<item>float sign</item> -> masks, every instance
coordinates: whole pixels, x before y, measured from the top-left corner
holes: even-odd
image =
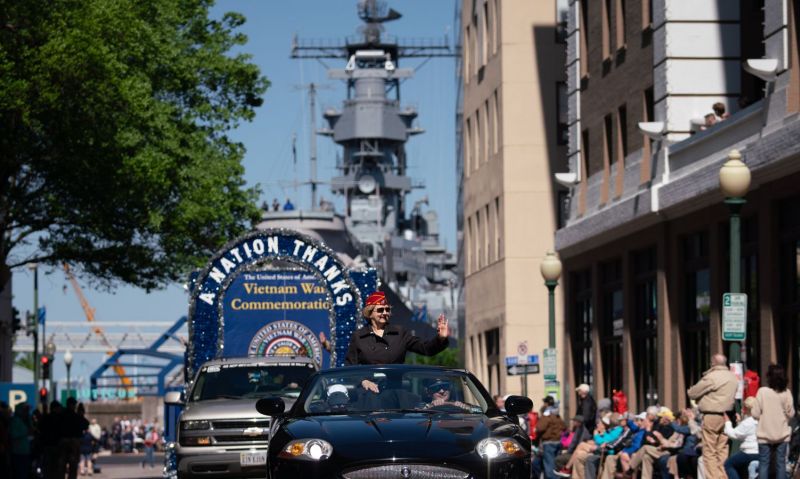
[[[330,354],[322,348],[318,333],[323,332],[330,340],[330,313],[332,306],[329,300],[327,289],[314,274],[303,271],[247,271],[237,276],[225,291],[223,313],[223,336],[224,340],[223,357],[268,356],[299,355],[314,358],[322,369],[330,366]]]

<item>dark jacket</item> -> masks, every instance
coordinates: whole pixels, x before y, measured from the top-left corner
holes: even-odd
[[[596,402],[590,393],[585,398],[581,399],[579,397],[578,412],[583,418],[586,429],[590,431],[594,431],[597,421],[597,409]]]
[[[428,356],[432,356],[446,349],[448,345],[448,339],[436,336],[427,342],[396,325],[387,325],[382,337],[375,335],[370,324],[355,331],[351,337],[348,351],[345,360],[345,365],[372,364],[404,364],[406,352],[412,352]]]

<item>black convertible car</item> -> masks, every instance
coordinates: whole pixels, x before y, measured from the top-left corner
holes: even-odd
[[[323,477],[354,479],[391,478],[401,479],[430,478],[530,478],[531,443],[512,415],[527,413],[533,405],[527,397],[511,396],[506,401],[507,414],[498,410],[487,391],[474,376],[462,370],[411,365],[386,365],[382,366],[356,366],[333,369],[318,373],[309,379],[293,407],[285,413],[283,400],[275,398],[260,399],[257,404],[258,412],[274,417],[267,459],[268,477],[272,479]],[[363,388],[365,379],[377,385],[378,393]]]

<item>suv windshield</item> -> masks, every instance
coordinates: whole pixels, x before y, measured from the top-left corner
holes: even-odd
[[[257,398],[269,396],[277,396],[298,397],[301,389],[307,380],[315,371],[314,365],[307,363],[296,363],[289,362],[270,364],[233,364],[209,365],[202,368],[189,400],[198,401],[218,399]]]
[[[303,404],[304,411],[309,414],[326,414],[363,413],[387,411],[420,412],[444,412],[458,414],[483,414],[488,410],[489,402],[466,374],[456,371],[426,370],[404,370],[378,369],[366,372],[360,368],[356,371],[349,372],[345,370],[332,370],[319,375],[309,387],[309,393]],[[367,391],[360,385],[365,378],[377,384],[380,391],[378,394]]]

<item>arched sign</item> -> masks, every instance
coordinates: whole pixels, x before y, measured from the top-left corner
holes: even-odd
[[[316,293],[317,298],[301,298],[308,301],[279,301],[266,304],[233,300],[235,310],[262,307],[287,309],[300,308],[307,304],[325,308],[328,312],[331,349],[331,366],[342,366],[348,345],[347,340],[355,330],[359,321],[363,294],[377,289],[375,271],[349,271],[338,259],[335,252],[311,237],[287,229],[267,229],[250,233],[228,244],[216,253],[207,266],[195,279],[190,304],[189,343],[186,362],[188,377],[192,378],[194,374],[205,361],[224,356],[225,342],[225,310],[224,300],[227,289],[242,275],[264,274],[266,265],[277,262],[292,264],[316,280],[307,293]],[[303,353],[320,361],[321,347],[315,334],[299,322],[288,319],[261,324],[246,344],[236,344],[237,354],[256,356]],[[298,286],[260,286],[254,282],[244,286],[250,289],[257,288],[261,291],[275,292],[296,291]]]

